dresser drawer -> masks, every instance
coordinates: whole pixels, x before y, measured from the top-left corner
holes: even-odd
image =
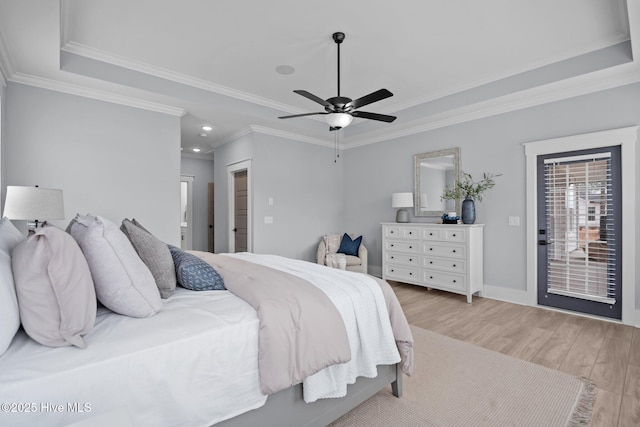
[[[419,251],[419,242],[404,241],[400,241],[388,240],[385,243],[385,250],[395,252],[416,253],[416,255]]]
[[[415,255],[395,252],[387,252],[385,255],[385,261],[389,263],[401,264],[406,265],[418,267],[419,265],[419,256]]]
[[[419,239],[420,235],[418,227],[398,227],[390,226],[385,228],[385,237],[390,238],[416,239]]]
[[[419,275],[419,269],[410,267],[393,264],[386,264],[385,267],[385,278],[396,279],[394,280],[405,281],[412,283],[416,283],[420,280]]]
[[[450,245],[438,243],[427,242],[422,244],[422,252],[424,255],[431,256],[444,257],[460,259],[466,259],[466,247],[463,245]]]
[[[466,234],[464,229],[446,228],[439,228],[435,227],[433,228],[426,228],[422,229],[422,239],[429,241],[458,242],[466,242]]]
[[[427,256],[422,256],[422,267],[429,269],[436,269],[455,273],[466,274],[466,268],[465,261],[456,259],[450,259],[438,258]]]
[[[433,285],[434,287],[443,288],[460,291],[466,291],[466,277],[463,275],[452,274],[434,270],[423,270],[422,275],[422,281],[426,286]]]

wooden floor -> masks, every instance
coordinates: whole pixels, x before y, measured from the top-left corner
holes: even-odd
[[[590,378],[597,387],[597,395],[590,427],[600,426],[615,427],[640,426],[640,329],[605,321],[588,318],[540,308],[523,306],[474,296],[472,304],[467,304],[465,296],[390,281],[396,293],[410,324],[518,358],[574,375]]]

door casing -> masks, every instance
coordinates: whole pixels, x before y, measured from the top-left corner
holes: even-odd
[[[526,159],[526,260],[526,297],[524,303],[531,306],[537,306],[538,260],[538,239],[537,232],[538,228],[537,213],[538,209],[537,194],[537,156],[569,151],[576,151],[617,145],[621,147],[622,188],[623,194],[636,195],[636,177],[635,166],[638,126],[629,127],[525,143],[524,144]],[[622,243],[622,293],[623,297],[622,312],[622,323],[632,325],[640,324],[640,316],[636,317],[635,303],[636,261],[635,239],[626,238]],[[634,196],[623,198],[621,228],[626,236],[635,236],[636,201]]]

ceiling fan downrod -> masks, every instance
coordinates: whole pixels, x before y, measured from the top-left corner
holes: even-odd
[[[337,32],[333,33],[332,37],[334,41],[337,45],[337,97],[340,97],[340,44],[344,41],[345,37],[345,34],[341,32]]]

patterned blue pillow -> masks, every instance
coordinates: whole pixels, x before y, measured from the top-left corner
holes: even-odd
[[[340,246],[337,253],[342,253],[346,255],[358,256],[358,251],[362,240],[362,236],[357,237],[356,239],[352,240],[349,235],[345,233],[342,238]]]
[[[168,244],[175,267],[178,284],[187,289],[196,291],[211,290],[225,290],[224,281],[217,271],[205,261],[174,246]]]

